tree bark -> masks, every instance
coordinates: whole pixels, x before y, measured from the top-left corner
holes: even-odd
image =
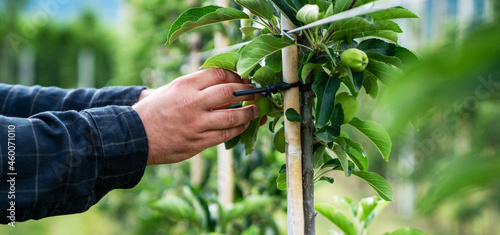
[[[304,120],[301,131],[302,139],[302,149],[303,153],[302,160],[303,196],[305,235],[315,235],[315,222],[316,214],[314,207],[314,177],[313,154],[313,133],[314,129],[312,114],[312,109],[314,101],[314,93],[311,89],[306,91],[302,91],[301,96],[302,101],[301,106],[301,113]],[[306,80],[306,84],[312,83],[313,77],[309,75]]]

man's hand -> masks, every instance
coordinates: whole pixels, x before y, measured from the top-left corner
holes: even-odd
[[[148,160],[148,165],[172,163],[183,161],[208,148],[229,140],[241,133],[245,130],[250,121],[258,115],[258,108],[254,105],[236,109],[226,109],[232,103],[248,100],[256,100],[258,96],[254,95],[238,97],[233,96],[234,91],[254,88],[248,84],[243,84],[243,80],[236,74],[222,69],[209,69],[181,77],[167,85],[155,90],[148,90],[145,97],[141,95],[140,101],[133,106],[141,119],[145,128],[148,140],[149,151]]]

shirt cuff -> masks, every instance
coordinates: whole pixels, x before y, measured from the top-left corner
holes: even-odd
[[[99,180],[96,184],[96,189],[97,197],[100,198],[112,189],[121,188],[131,188],[138,184],[144,173],[147,164],[148,148],[148,143],[146,133],[144,127],[140,118],[135,110],[128,106],[106,106],[108,107],[90,109],[85,111],[90,115],[95,125],[100,137],[101,149],[102,157]]]

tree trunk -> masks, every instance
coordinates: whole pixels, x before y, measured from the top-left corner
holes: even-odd
[[[301,129],[301,124],[296,122],[290,122],[285,118],[286,159],[287,197],[287,212],[288,234],[293,235],[299,235],[304,234],[304,220],[302,184],[302,168]],[[290,46],[282,50],[283,76],[284,82],[291,83],[299,82],[298,75],[298,46]],[[293,88],[284,92],[284,110],[293,109],[300,113],[300,97],[298,88]],[[281,16],[282,26],[283,30],[292,30],[294,26],[285,16]]]
[[[315,221],[316,213],[314,207],[314,177],[313,154],[313,132],[314,128],[312,114],[312,109],[314,101],[314,93],[312,90],[302,91],[301,97],[302,101],[301,106],[301,112],[304,122],[302,125],[302,149],[303,153],[302,160],[303,198],[305,235],[315,235]],[[306,80],[306,84],[311,84],[313,79],[311,75]]]

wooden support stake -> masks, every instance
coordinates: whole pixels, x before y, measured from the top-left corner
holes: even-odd
[[[301,129],[301,124],[296,122],[289,122],[285,117],[286,160],[287,196],[287,211],[288,235],[300,235],[304,234],[304,220],[303,201],[302,178],[302,168]],[[298,46],[290,46],[282,50],[283,76],[284,82],[291,83],[299,82],[298,73]],[[284,92],[284,109],[285,111],[291,108],[295,109],[300,114],[300,93],[298,88],[293,88]],[[295,27],[285,16],[281,16],[282,26],[284,30],[290,30]]]

